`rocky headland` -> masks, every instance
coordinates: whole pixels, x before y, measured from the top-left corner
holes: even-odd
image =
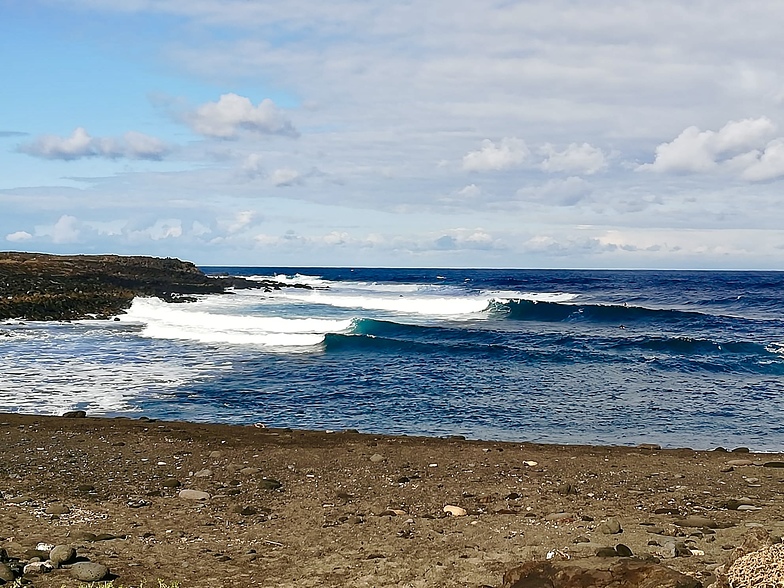
[[[224,292],[229,288],[249,288],[276,289],[287,286],[274,281],[259,281],[227,276],[207,276],[192,263],[170,258],[159,258],[142,256],[94,255],[63,256],[33,253],[0,252],[0,319],[51,320],[73,320],[89,318],[106,318],[120,313],[129,307],[135,296],[155,296],[170,302],[181,302],[193,300],[192,295]]]

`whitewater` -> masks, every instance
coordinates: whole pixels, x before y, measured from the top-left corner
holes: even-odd
[[[784,274],[773,272],[667,272],[318,268],[225,268],[203,268],[205,272],[281,282],[277,290],[253,289],[197,297],[196,302],[171,304],[155,298],[138,298],[117,320],[44,323],[9,321],[0,325],[0,411],[54,414],[81,408],[95,415],[130,416],[332,430],[351,428],[370,432],[567,443],[618,444],[652,443],[699,448],[749,446],[759,451],[784,449],[782,418],[784,383]]]

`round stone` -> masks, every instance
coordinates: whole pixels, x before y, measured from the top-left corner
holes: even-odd
[[[70,569],[73,577],[78,580],[84,582],[97,582],[106,578],[109,574],[109,570],[105,565],[92,562],[79,562],[72,565]]]
[[[63,564],[71,563],[76,557],[76,551],[73,547],[66,545],[56,545],[50,552],[49,559],[56,567],[60,567]]]
[[[196,490],[188,489],[184,489],[179,492],[179,497],[184,499],[191,500],[210,500],[210,494],[206,492]]]

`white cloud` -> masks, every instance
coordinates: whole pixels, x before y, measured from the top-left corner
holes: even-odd
[[[36,236],[48,236],[54,244],[65,244],[79,242],[81,235],[81,224],[76,217],[69,215],[63,215],[52,225],[48,225],[36,226],[35,232]]]
[[[782,139],[769,140],[776,131],[776,125],[767,117],[729,122],[718,131],[702,131],[696,126],[689,127],[671,142],[661,144],[657,147],[654,163],[639,165],[638,170],[659,172],[704,173],[719,171],[730,171],[749,181],[767,180],[784,175],[784,164],[781,152]]]
[[[482,149],[470,152],[463,157],[462,164],[464,170],[471,171],[498,171],[520,166],[530,153],[524,141],[513,137],[511,138],[504,138],[497,144],[487,139],[482,142]]]
[[[25,231],[18,231],[6,235],[6,240],[12,242],[23,242],[32,239],[33,236],[29,233]]]
[[[82,127],[77,127],[70,136],[64,137],[53,135],[43,135],[33,141],[19,146],[19,151],[35,157],[50,159],[74,160],[86,157],[100,157],[112,159],[122,158],[148,160],[161,160],[171,149],[161,140],[145,134],[133,131],[126,132],[122,138],[98,137],[93,137]]]
[[[263,159],[263,155],[259,153],[250,153],[244,160],[241,167],[244,173],[251,177],[256,177],[264,174],[264,169],[262,165]]]
[[[274,170],[270,176],[270,180],[273,185],[280,187],[291,186],[302,182],[301,174],[296,170],[289,168],[281,168]]]
[[[769,142],[762,153],[755,151],[753,161],[750,161],[748,165],[741,173],[741,177],[750,181],[765,181],[770,180],[784,176],[784,139],[780,138]]]
[[[544,145],[541,151],[547,157],[540,166],[542,170],[549,172],[561,172],[591,175],[607,168],[607,160],[603,151],[586,143],[578,144],[572,143],[562,151],[557,151],[550,143]]]
[[[583,179],[575,176],[571,176],[564,179],[550,180],[539,186],[529,186],[519,189],[516,195],[522,200],[560,206],[573,206],[581,202],[590,196],[592,192],[591,185]]]
[[[228,139],[235,139],[244,131],[255,134],[270,134],[292,136],[298,136],[297,131],[269,97],[255,107],[249,98],[232,93],[222,94],[217,102],[205,103],[186,115],[183,120],[197,133],[211,138]]]

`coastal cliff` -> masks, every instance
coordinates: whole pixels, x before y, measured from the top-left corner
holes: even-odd
[[[172,258],[159,258],[143,256],[89,255],[64,256],[32,253],[0,252],[0,319],[53,320],[72,320],[88,318],[106,318],[127,309],[135,296],[155,296],[170,302],[193,300],[187,295],[225,292],[227,288],[281,288],[277,282],[248,280],[242,278],[207,276],[192,263]]]

